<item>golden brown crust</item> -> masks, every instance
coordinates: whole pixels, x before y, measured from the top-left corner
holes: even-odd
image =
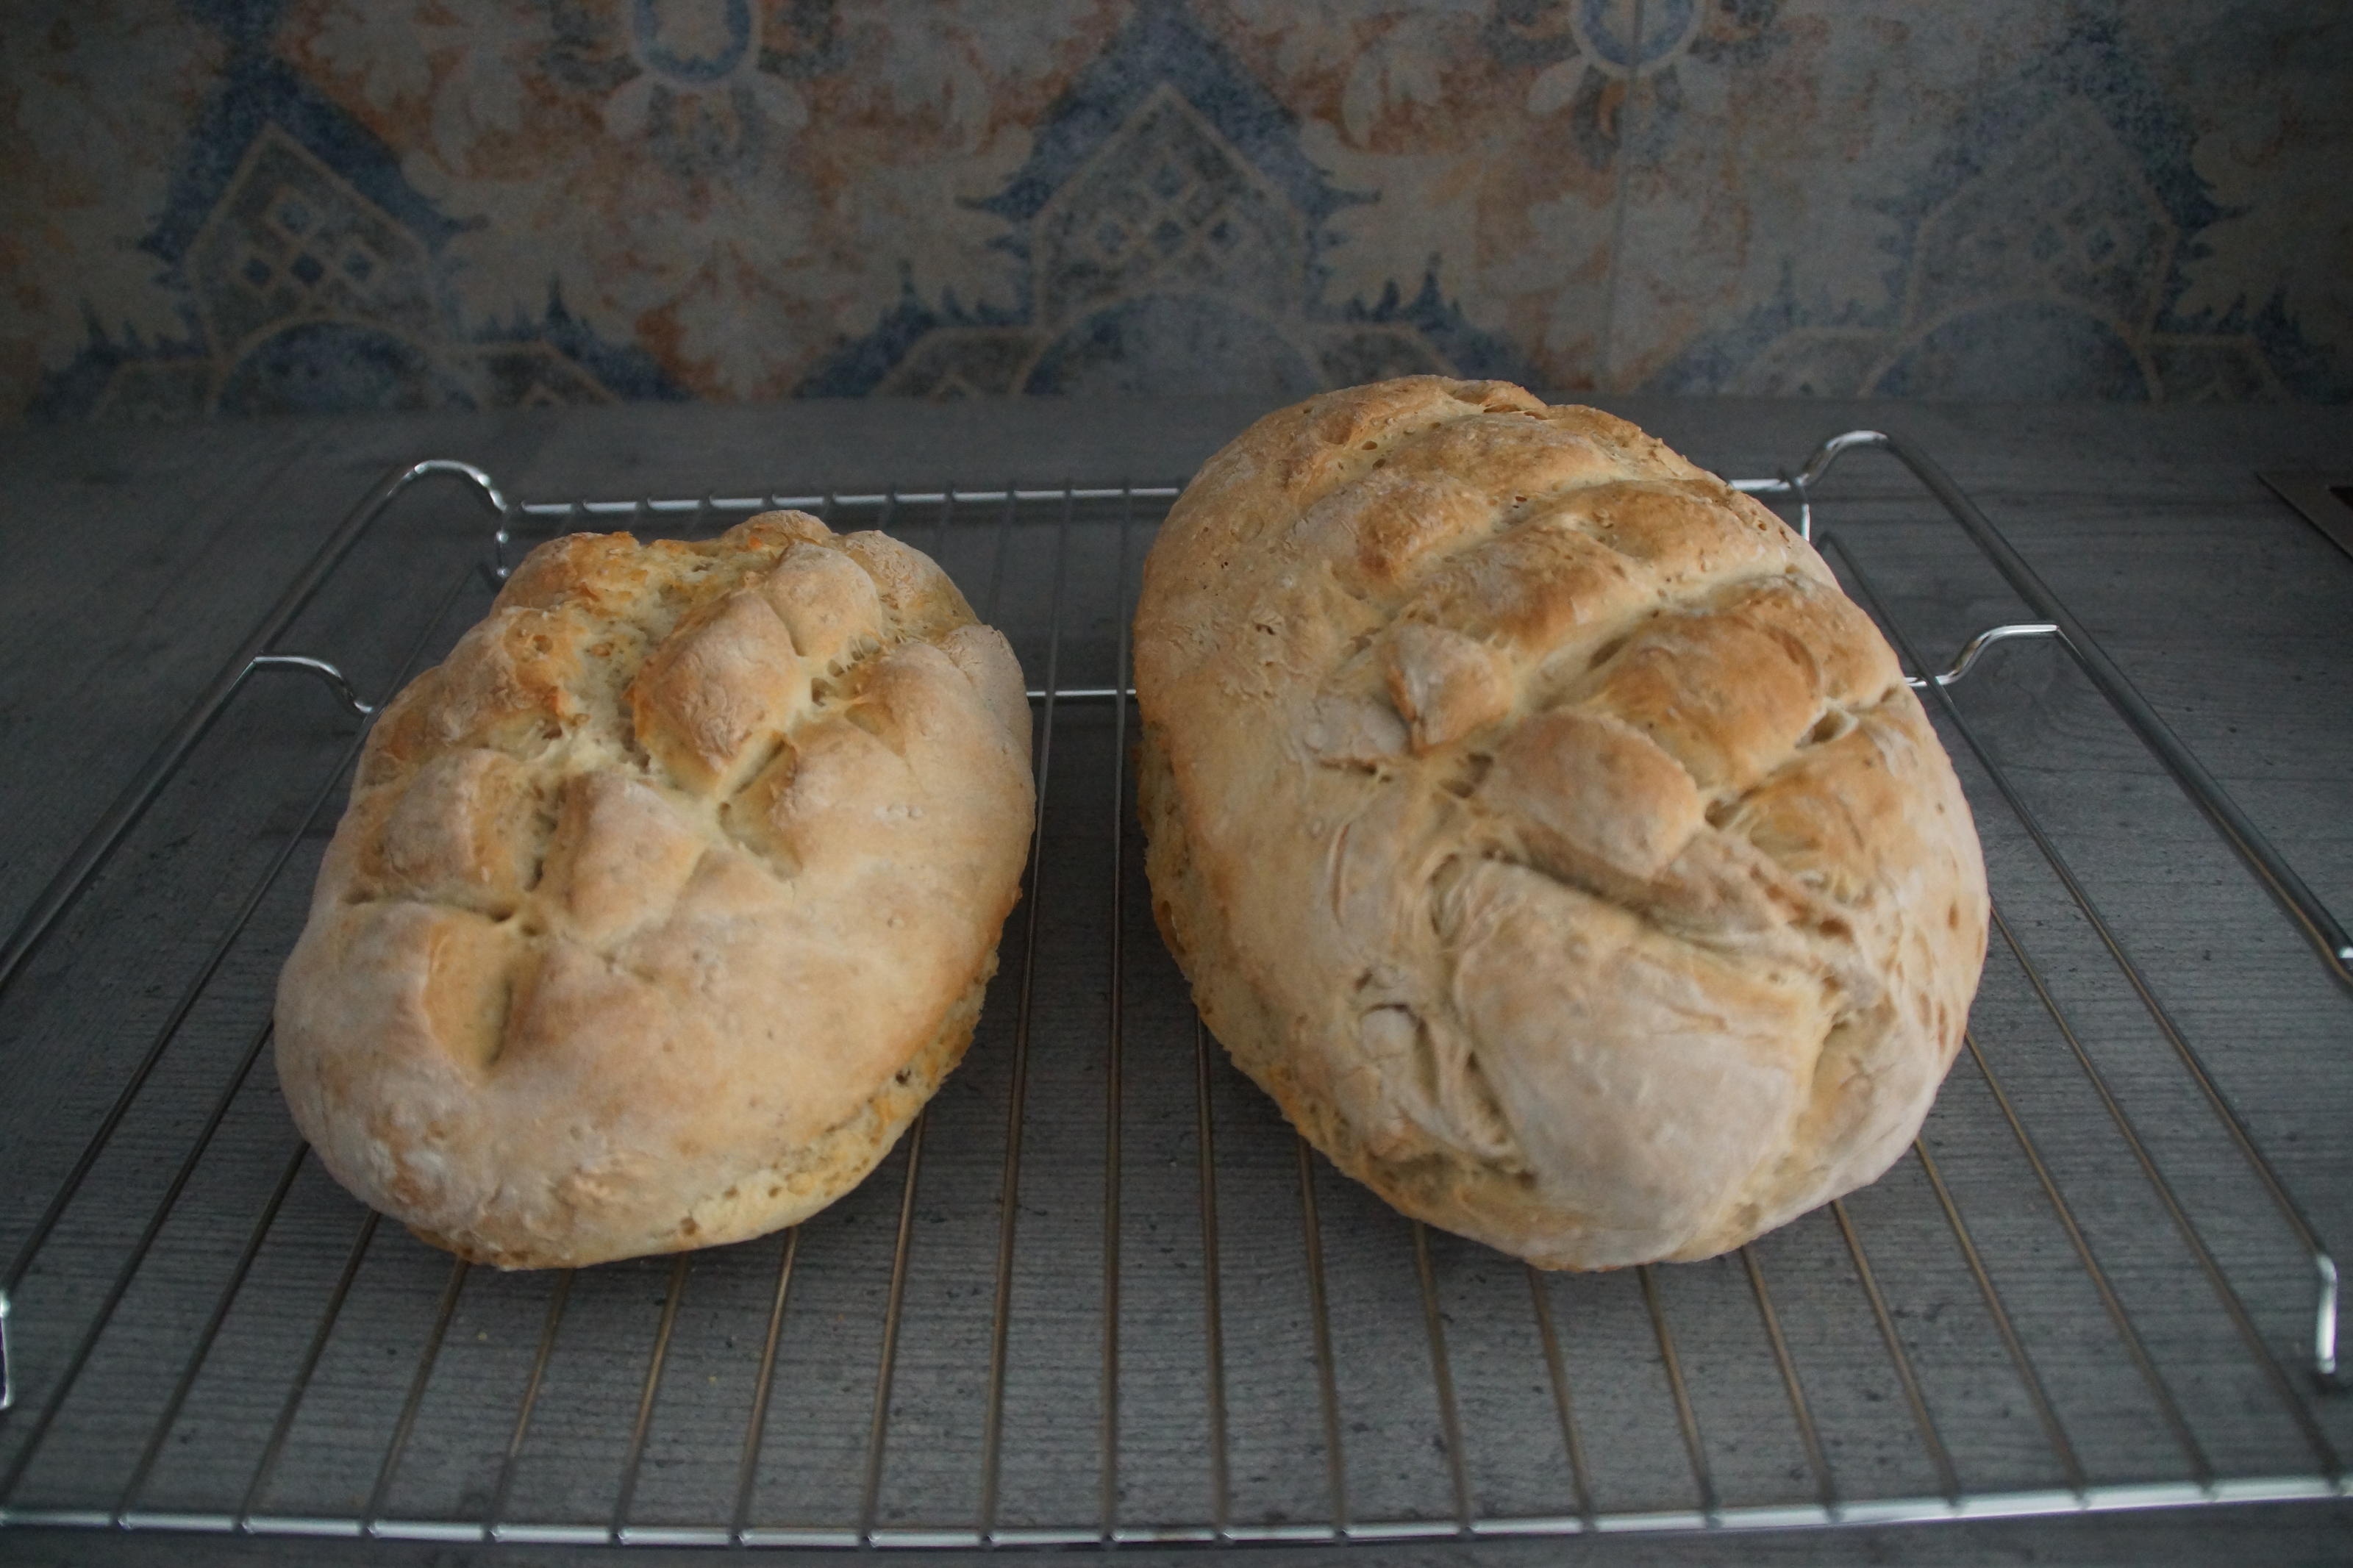
[[[1211,460],[1176,506],[1147,562],[1134,643],[1144,731],[1139,788],[1157,915],[1211,1028],[1321,1150],[1406,1212],[1554,1267],[1602,1267],[1718,1253],[1881,1173],[1913,1136],[1958,1045],[1983,956],[1989,908],[1975,831],[1949,764],[1884,642],[1810,548],[1764,510],[1620,419],[1494,384],[1414,377],[1321,396],[1263,419]]]
[[[535,550],[449,657],[389,703],[364,747],[352,803],[325,857],[306,928],[280,980],[277,1039],[280,1078],[298,1123],[338,1180],[438,1245],[503,1268],[572,1265],[735,1240],[798,1221],[853,1185],[880,1159],[965,1047],[1018,880],[1032,809],[1027,705],[1014,657],[929,559],[877,533],[838,536],[802,513],[769,513],[702,543],[575,534]]]

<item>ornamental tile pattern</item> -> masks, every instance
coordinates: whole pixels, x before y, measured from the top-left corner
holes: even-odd
[[[0,16],[0,418],[127,419],[303,410],[501,406],[619,399],[1229,392],[1270,398],[1412,370],[1509,375],[1557,390],[2027,398],[2339,400],[2353,395],[2352,6],[2306,0],[24,0]]]

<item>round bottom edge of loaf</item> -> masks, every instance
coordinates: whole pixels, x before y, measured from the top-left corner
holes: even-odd
[[[406,1226],[416,1238],[470,1262],[511,1270],[576,1267],[707,1248],[756,1238],[804,1222],[849,1194],[880,1164],[965,1056],[974,1037],[986,992],[997,968],[997,952],[992,948],[979,973],[948,1009],[938,1033],[918,1051],[857,1111],[784,1162],[746,1174],[729,1188],[698,1205],[671,1234],[646,1237],[643,1245],[625,1245],[586,1252],[528,1251],[486,1244],[475,1238]]]
[[[1241,969],[1217,952],[1219,934],[1189,920],[1197,877],[1174,799],[1166,753],[1152,726],[1145,725],[1137,742],[1135,773],[1155,924],[1186,977],[1201,1019],[1235,1067],[1273,1101],[1293,1128],[1340,1171],[1409,1218],[1497,1248],[1546,1269],[1599,1270],[1542,1247],[1524,1225],[1514,1226],[1507,1216],[1527,1205],[1522,1182],[1468,1163],[1427,1160],[1401,1166],[1373,1157],[1322,1099],[1301,1091],[1274,1052],[1253,1047],[1277,1037],[1277,1026],[1246,987],[1230,981]]]
[[[1593,1262],[1580,1235],[1556,1233],[1529,1180],[1472,1163],[1431,1156],[1404,1163],[1381,1160],[1367,1150],[1325,1098],[1306,1091],[1283,1067],[1279,1026],[1238,977],[1243,972],[1213,924],[1189,918],[1202,897],[1173,793],[1167,754],[1148,723],[1138,736],[1134,764],[1155,921],[1187,984],[1201,1020],[1237,1068],[1273,1101],[1288,1123],[1335,1167],[1407,1217],[1504,1252],[1541,1269],[1571,1272],[1606,1272],[1646,1262],[1695,1262],[1733,1251],[1751,1237],[1744,1228],[1719,1246],[1702,1245],[1622,1262]],[[1889,1165],[1909,1146],[1909,1139],[1897,1142]],[[1862,1186],[1885,1173],[1882,1168],[1855,1184]],[[1758,1228],[1760,1232],[1796,1216],[1791,1214]]]

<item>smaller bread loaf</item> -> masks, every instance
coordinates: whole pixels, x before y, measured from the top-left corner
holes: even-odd
[[[389,703],[365,742],[350,805],[324,857],[307,925],[280,979],[275,1040],[279,1077],[295,1121],[338,1181],[436,1246],[506,1268],[570,1265],[735,1241],[799,1221],[849,1190],[879,1161],[966,1048],[1020,876],[1033,809],[1027,697],[1014,655],[927,557],[877,532],[837,536],[813,517],[774,511],[701,543],[575,534],[535,550],[449,657]]]
[[[1265,417],[1209,461],[1177,502],[1149,555],[1134,629],[1142,806],[1156,914],[1211,1030],[1318,1149],[1406,1213],[1552,1267],[1609,1267],[1717,1254],[1883,1173],[1912,1140],[1960,1042],[1984,953],[1989,906],[1974,826],[1948,761],[1883,639],[1810,546],[1763,508],[1620,419],[1496,384],[1413,378],[1330,394]]]

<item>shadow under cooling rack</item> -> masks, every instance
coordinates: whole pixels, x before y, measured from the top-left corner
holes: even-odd
[[[1709,1263],[1557,1277],[1402,1219],[1323,1164],[1207,1038],[1154,929],[1134,815],[1125,626],[1136,575],[1170,486],[513,503],[479,469],[434,461],[390,476],[344,522],[0,952],[0,1076],[74,1049],[106,1064],[91,1135],[3,1220],[10,1412],[0,1419],[0,1523],[482,1541],[922,1545],[1378,1539],[1882,1522],[2347,1496],[2331,1256],[2269,1129],[2279,1097],[2218,1034],[2249,988],[2316,990],[2310,1015],[2341,1029],[2345,932],[1979,511],[1921,454],[1861,432],[1827,442],[1800,474],[1739,485],[1788,508],[1904,653],[1976,808],[1996,891],[1995,939],[1968,1044],[1914,1152],[1880,1183]],[[450,1260],[357,1206],[309,1159],[279,1103],[267,1049],[270,994],[371,709],[481,614],[514,542],[579,526],[704,533],[776,504],[889,531],[940,559],[1035,680],[1039,817],[1024,892],[968,1058],[874,1176],[807,1225],[745,1245],[581,1270],[506,1276]],[[2214,926],[2253,955],[2217,981],[2136,959],[2137,895],[2105,889],[2133,855],[2185,853],[2179,823],[2117,848],[2073,809],[2086,791],[2146,775],[2179,784],[2170,807],[2227,872],[2210,825],[2255,874],[2200,881]],[[495,520],[490,554],[386,549],[377,519],[452,480]],[[1831,464],[1861,447],[1892,452],[1936,503],[1821,500]],[[1993,626],[1954,625],[1949,585],[1974,572],[2024,611]],[[347,712],[332,736],[322,697],[237,695],[269,672],[315,678]],[[2302,1095],[2353,1110],[2353,1062],[2339,1055]],[[138,847],[180,829],[213,848],[166,863]]]

